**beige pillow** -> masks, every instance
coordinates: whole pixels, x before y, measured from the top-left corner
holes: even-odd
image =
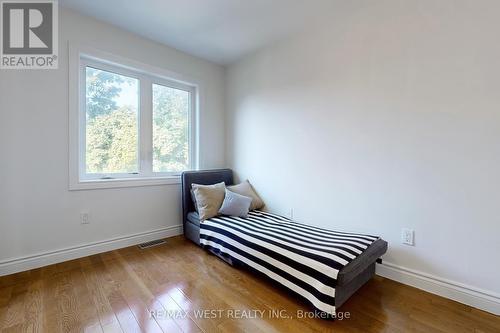
[[[219,210],[223,202],[225,195],[225,183],[221,182],[213,185],[208,185],[192,184],[192,189],[194,194],[198,212],[201,222],[212,217],[217,216]]]
[[[255,191],[249,181],[247,180],[237,185],[228,186],[228,189],[233,192],[244,196],[250,197],[252,198],[252,202],[250,208],[250,210],[260,209],[264,206],[264,202],[262,200]]]

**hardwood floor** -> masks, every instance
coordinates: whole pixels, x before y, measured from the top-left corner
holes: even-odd
[[[212,332],[440,332],[500,332],[500,317],[376,276],[362,288],[340,310],[346,319],[334,321],[311,318],[297,318],[298,313],[312,310],[308,306],[264,280],[230,266],[180,237],[167,239],[167,244],[144,250],[132,247],[67,262],[0,278],[0,332]]]

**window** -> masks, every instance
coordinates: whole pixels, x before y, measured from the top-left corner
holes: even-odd
[[[182,171],[195,168],[195,129],[194,125],[196,102],[196,86],[165,78],[162,74],[147,72],[141,68],[136,68],[90,57],[79,55],[78,60],[78,144],[77,162],[78,166],[78,180],[72,182],[75,189],[89,187],[77,185],[92,183],[117,183],[121,186],[132,186],[146,184],[170,183],[169,179],[177,179]],[[117,187],[115,186],[97,186],[101,187]]]
[[[153,172],[158,172],[181,171],[189,168],[189,153],[188,140],[189,130],[188,118],[190,106],[190,92],[162,85],[153,84],[153,168]]]
[[[111,175],[136,174],[140,171],[139,162],[138,148],[139,122],[138,118],[139,106],[139,80],[137,79],[87,66],[86,65],[85,106],[85,175],[102,178]]]

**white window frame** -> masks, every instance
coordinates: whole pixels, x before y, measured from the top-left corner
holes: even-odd
[[[69,186],[70,190],[75,190],[122,187],[154,185],[180,184],[180,172],[153,172],[153,144],[152,137],[153,133],[152,120],[153,113],[152,100],[152,90],[153,84],[169,87],[186,91],[190,93],[190,108],[188,116],[189,164],[189,170],[198,169],[199,162],[198,143],[198,127],[200,91],[199,84],[175,73],[96,50],[81,46],[70,46],[69,93],[70,111],[69,117],[70,125],[70,154]],[[86,70],[87,66],[137,79],[139,86],[138,119],[138,173],[86,174]]]

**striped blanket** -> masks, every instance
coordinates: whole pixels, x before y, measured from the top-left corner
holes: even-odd
[[[247,220],[236,217],[220,216],[209,219],[201,223],[200,234],[200,242],[203,247],[221,256],[229,257],[232,262],[246,265],[270,278],[306,299],[318,310],[326,313],[335,317],[335,290],[338,272],[373,243],[379,237],[350,233],[338,232],[298,223],[281,216],[260,211],[251,211]]]

